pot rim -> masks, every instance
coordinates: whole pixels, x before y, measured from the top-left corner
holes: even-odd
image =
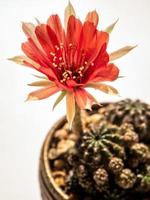
[[[61,188],[59,188],[55,182],[53,177],[52,176],[52,172],[51,168],[49,164],[48,154],[49,146],[51,142],[54,132],[59,129],[64,125],[66,121],[66,117],[65,116],[63,117],[56,122],[52,127],[48,133],[48,134],[45,140],[43,147],[43,162],[45,170],[49,183],[51,183],[54,188],[54,189],[57,193],[59,196],[63,197],[64,200],[68,200],[71,198],[66,194],[65,194]]]

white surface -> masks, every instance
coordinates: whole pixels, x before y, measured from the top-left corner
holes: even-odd
[[[21,54],[20,45],[25,39],[23,32],[21,30],[21,21],[34,21],[35,16],[41,21],[45,22],[49,15],[53,13],[59,13],[62,18],[64,9],[68,0],[0,0],[0,87],[1,91],[0,98],[0,200],[41,200],[38,185],[38,161],[41,145],[46,134],[52,124],[65,113],[65,103],[61,103],[53,113],[51,110],[55,97],[54,96],[46,100],[38,102],[24,103],[27,93],[33,89],[25,85],[35,79],[30,75],[35,72],[5,60],[6,58]],[[83,19],[88,10],[95,9],[99,12],[101,17],[99,27],[104,28],[113,22],[119,17],[119,22],[112,34],[109,45],[109,50],[111,51],[128,44],[137,44],[140,46],[125,57],[115,62],[119,67],[121,71],[120,75],[124,75],[127,77],[113,83],[120,91],[122,97],[140,98],[150,103],[150,93],[149,89],[150,83],[150,24],[150,0],[76,0],[72,0],[77,12],[81,19]],[[95,92],[96,96],[101,100],[119,100],[118,96],[115,98]]]

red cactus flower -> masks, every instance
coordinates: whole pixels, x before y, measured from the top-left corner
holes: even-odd
[[[22,44],[22,49],[26,56],[17,56],[10,59],[18,63],[35,69],[45,75],[42,81],[35,82],[30,84],[32,86],[41,86],[42,88],[29,94],[28,100],[40,100],[48,97],[57,92],[62,91],[61,95],[57,98],[55,105],[66,95],[67,101],[67,116],[70,123],[71,123],[74,117],[75,109],[75,101],[81,109],[90,108],[92,104],[97,103],[94,97],[86,91],[85,87],[92,87],[107,93],[118,94],[117,90],[112,87],[102,83],[105,81],[113,81],[118,78],[119,70],[111,61],[124,55],[134,47],[126,47],[109,55],[107,51],[107,47],[109,39],[109,34],[114,26],[115,23],[110,26],[104,31],[98,31],[97,26],[99,19],[98,15],[96,11],[89,12],[86,17],[84,23],[75,17],[74,9],[70,3],[65,12],[66,30],[62,26],[60,19],[58,15],[51,15],[46,24],[38,23],[37,27],[30,23],[23,23],[22,28],[28,39],[28,41]],[[70,12],[68,12],[70,8]]]

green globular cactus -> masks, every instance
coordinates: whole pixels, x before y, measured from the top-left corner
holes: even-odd
[[[139,135],[135,132],[133,127],[131,124],[123,123],[121,126],[113,125],[108,122],[104,120],[98,123],[90,125],[83,134],[78,143],[76,147],[76,151],[72,151],[68,157],[69,162],[71,166],[72,170],[71,178],[68,182],[70,192],[75,186],[77,190],[81,191],[81,190],[90,195],[95,200],[98,196],[105,200],[115,200],[119,199],[124,200],[128,200],[131,193],[132,198],[134,198],[134,195],[139,193],[140,194],[150,193],[150,150],[148,146],[140,141]],[[75,180],[76,186],[71,180]]]
[[[106,118],[106,120],[110,121],[113,124],[120,125],[123,123],[131,123],[134,127],[135,131],[137,132],[139,136],[142,141],[149,142],[150,140],[150,105],[139,100],[133,100],[127,99],[118,102],[109,104],[103,110],[103,108],[98,111],[103,114]]]

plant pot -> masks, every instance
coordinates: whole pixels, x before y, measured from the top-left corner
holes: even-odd
[[[48,134],[44,142],[41,153],[39,171],[39,178],[41,191],[42,199],[45,200],[70,200],[71,198],[62,191],[55,183],[51,173],[51,169],[49,164],[48,153],[49,147],[51,143],[51,141],[56,130],[60,129],[66,122],[66,118],[64,117],[54,124],[54,125],[48,133]]]
[[[48,133],[43,144],[41,151],[39,167],[39,178],[40,188],[41,192],[42,200],[72,200],[76,199],[75,197],[71,196],[69,196],[62,191],[56,184],[52,175],[52,170],[50,166],[50,162],[48,156],[49,148],[52,142],[53,137],[55,132],[59,129],[63,127],[63,126],[67,121],[65,116],[63,117],[55,123]],[[95,109],[93,106],[93,112],[90,111],[91,115],[93,113],[97,110],[97,106],[95,106]],[[106,106],[107,104],[108,103],[104,103],[103,106]]]
[[[41,152],[39,170],[39,178],[42,200],[78,200],[78,198],[72,195],[72,196],[67,195],[56,183],[52,175],[53,169],[51,166],[49,158],[49,150],[51,147],[51,145],[53,142],[55,132],[63,127],[66,123],[66,118],[64,117],[62,117],[59,121],[58,120],[50,130],[43,144]],[[150,194],[146,194],[141,196],[141,197],[137,194],[135,199],[138,200],[150,200]],[[94,109],[96,110],[87,114],[91,114],[89,115],[96,113],[97,108]],[[126,198],[129,200],[131,200],[132,198],[130,199],[130,195]],[[105,104],[102,105],[105,106],[109,104],[107,103]],[[124,199],[120,199],[118,200],[122,200]]]

